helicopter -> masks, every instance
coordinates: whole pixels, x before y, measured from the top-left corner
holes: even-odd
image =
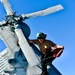
[[[4,19],[1,23],[0,21],[0,36],[2,40],[3,40],[7,47],[4,51],[0,53],[0,74],[3,75],[8,75],[6,74],[13,75],[38,75],[42,73],[41,66],[41,62],[40,64],[41,60],[40,58],[41,54],[40,52],[32,43],[31,46],[28,42],[28,41],[30,34],[31,31],[28,25],[26,23],[22,22],[27,19],[32,18],[39,16],[44,16],[58,11],[63,9],[63,6],[61,4],[51,7],[50,7],[46,9],[31,13],[27,14],[25,14],[17,15],[15,11],[14,13],[9,2],[7,1],[9,0],[0,0],[0,1],[3,5],[6,11],[7,15],[4,17],[6,17],[5,20]],[[49,73],[51,74],[57,75],[61,75],[61,74],[51,63],[48,70],[52,69],[54,71]],[[19,42],[19,46],[18,47],[17,42]],[[35,59],[34,61],[32,60]],[[34,71],[35,69],[35,73]]]

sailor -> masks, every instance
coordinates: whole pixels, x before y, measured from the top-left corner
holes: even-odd
[[[65,48],[62,46],[60,46],[56,44],[50,40],[47,40],[46,37],[47,35],[41,32],[39,32],[38,34],[37,32],[37,37],[36,35],[37,39],[29,40],[29,43],[32,43],[38,45],[39,48],[42,53],[41,61],[42,63],[42,74],[40,75],[49,75],[47,71],[47,65],[48,63],[52,63],[52,61],[62,53],[62,51],[57,53],[60,53],[56,55],[53,53],[57,52],[55,50],[59,48],[59,49],[63,50]]]

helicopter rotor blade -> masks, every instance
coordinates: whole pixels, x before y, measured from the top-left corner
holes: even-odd
[[[23,14],[22,16],[24,19],[29,18],[35,17],[38,16],[44,16],[58,11],[63,9],[63,6],[61,4],[51,7],[48,8],[43,10],[32,13],[28,14]]]
[[[1,23],[0,21],[0,27],[6,26],[7,24],[5,23],[7,23],[4,19]]]
[[[13,9],[12,11],[11,6],[9,2],[7,1],[9,0],[0,0],[4,7],[7,13],[7,15],[12,15],[13,13]]]

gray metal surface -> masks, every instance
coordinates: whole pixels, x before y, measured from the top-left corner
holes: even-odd
[[[50,7],[49,8],[39,11],[28,14],[22,15],[24,16],[28,18],[30,18],[40,16],[44,16],[58,11],[63,9],[63,6],[60,4],[52,7]]]
[[[12,8],[11,10],[11,6],[8,1],[9,0],[0,0],[2,3],[7,13],[7,15],[12,15],[13,13]]]
[[[31,66],[33,67],[34,66],[38,65],[40,63],[33,50],[32,49],[29,45],[24,35],[23,34],[22,30],[20,29],[15,29],[15,31],[17,35],[19,40],[19,44],[26,58],[30,65]],[[34,61],[32,60],[35,59]]]

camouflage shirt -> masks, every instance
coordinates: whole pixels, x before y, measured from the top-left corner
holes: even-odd
[[[43,54],[50,52],[51,52],[51,47],[54,47],[56,44],[53,42],[49,40],[46,40],[42,43],[40,43],[36,38],[35,40],[31,40],[29,41],[33,41],[31,42],[39,46],[40,50]]]

